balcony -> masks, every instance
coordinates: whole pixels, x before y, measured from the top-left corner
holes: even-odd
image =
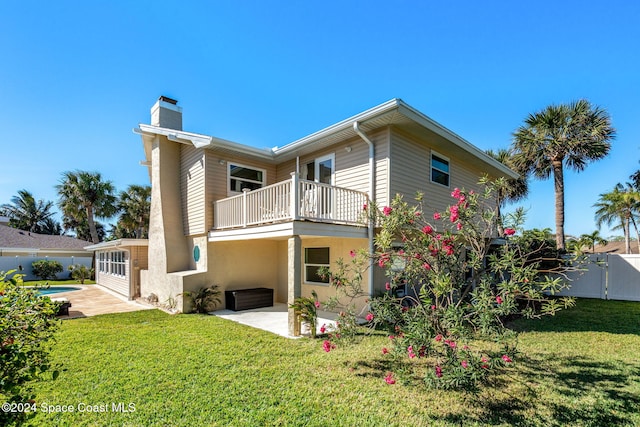
[[[303,220],[328,223],[361,226],[367,226],[367,218],[362,206],[368,203],[368,197],[366,193],[316,182],[299,179],[296,173],[292,173],[292,179],[251,191],[246,190],[243,194],[231,197],[214,202],[214,230],[224,230],[271,224],[282,222]]]

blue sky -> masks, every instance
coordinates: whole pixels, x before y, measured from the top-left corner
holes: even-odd
[[[177,99],[184,110],[184,129],[259,147],[278,147],[388,100],[398,97],[482,149],[509,147],[513,131],[531,114],[548,105],[585,98],[609,111],[618,134],[609,156],[580,173],[566,172],[566,233],[583,234],[595,230],[592,206],[602,194],[640,168],[640,2],[613,0],[605,2],[539,0],[535,2],[478,1],[243,1],[44,1],[0,2],[0,116],[3,163],[0,173],[0,203],[6,203],[22,188],[44,200],[58,200],[54,188],[64,170],[98,170],[121,191],[131,184],[148,184],[140,137],[130,131],[139,123],[149,123],[149,108],[161,94]],[[530,198],[520,204],[529,210],[527,227],[555,228],[552,180],[532,182]]]

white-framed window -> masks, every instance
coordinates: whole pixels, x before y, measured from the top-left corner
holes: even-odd
[[[439,184],[444,186],[449,187],[450,179],[449,159],[435,152],[431,152],[431,182]]]
[[[102,273],[106,273],[107,271],[107,267],[106,257],[107,253],[103,252],[99,252],[98,255],[98,271]]]
[[[228,191],[230,195],[242,193],[243,189],[247,188],[253,190],[264,187],[265,186],[266,180],[266,170],[245,166],[237,163],[229,162],[228,165]]]
[[[125,276],[125,271],[126,271],[125,267],[126,253],[123,251],[114,251],[109,253],[110,257],[110,273],[114,275],[121,276]]]
[[[315,248],[305,248],[304,259],[304,279],[305,283],[310,283],[324,285],[329,285],[329,277],[321,277],[318,273],[318,269],[321,267],[330,267],[330,252],[329,247],[317,247]]]

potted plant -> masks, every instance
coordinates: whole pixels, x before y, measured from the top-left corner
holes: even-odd
[[[290,308],[294,309],[296,313],[300,318],[303,324],[308,326],[312,338],[316,338],[317,310],[320,305],[315,291],[312,291],[312,297],[299,297],[295,299],[293,304],[290,304]]]

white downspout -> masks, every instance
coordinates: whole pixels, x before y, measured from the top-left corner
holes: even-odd
[[[370,203],[375,201],[375,190],[376,184],[375,180],[376,176],[375,171],[375,150],[373,142],[360,130],[358,121],[353,122],[353,128],[357,135],[368,144],[369,148],[369,193]],[[369,278],[369,295],[373,298],[374,284],[374,261],[372,256],[375,252],[374,239],[374,230],[375,224],[369,220],[368,227],[369,250],[370,256],[368,280]]]

